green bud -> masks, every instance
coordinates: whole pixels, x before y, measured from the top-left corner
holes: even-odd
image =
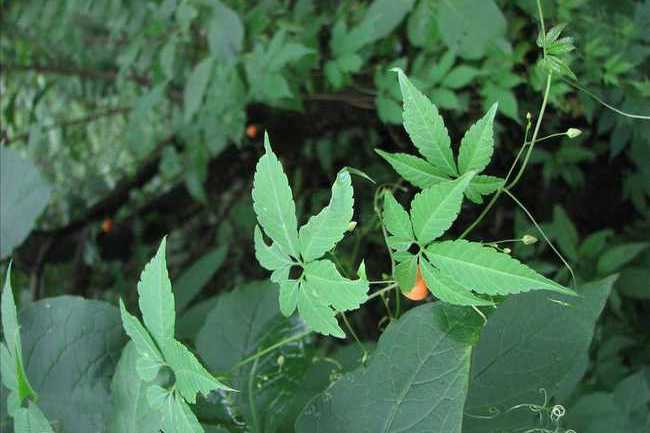
[[[537,238],[531,235],[527,234],[521,238],[521,241],[526,245],[530,245],[535,244],[538,240]]]
[[[582,134],[582,131],[580,129],[574,128],[569,128],[565,133],[568,137],[572,139],[577,137]]]

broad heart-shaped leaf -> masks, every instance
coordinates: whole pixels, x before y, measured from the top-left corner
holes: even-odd
[[[414,240],[414,236],[410,218],[407,212],[395,199],[393,195],[389,190],[384,195],[384,205],[383,222],[388,232],[397,237],[404,240]]]
[[[150,381],[154,379],[158,373],[159,369],[164,365],[162,355],[146,329],[142,325],[138,319],[127,311],[121,299],[120,302],[120,310],[122,321],[122,325],[127,334],[133,342],[138,353],[138,359],[136,363],[137,371],[140,378],[145,381]]]
[[[574,296],[574,292],[539,274],[514,258],[493,248],[464,240],[456,240],[433,243],[426,248],[425,253],[430,262],[439,269],[442,273],[447,274],[468,290],[490,295],[504,295],[536,290],[547,290]]]
[[[420,261],[421,272],[427,286],[434,296],[445,302],[457,305],[470,306],[493,305],[492,302],[479,298],[463,287],[447,274],[442,273],[425,260]]]
[[[38,404],[48,419],[56,423],[60,430],[70,433],[106,432],[112,409],[110,390],[111,380],[125,340],[118,309],[108,303],[68,296],[40,300],[21,311],[20,318],[26,372],[38,394]]]
[[[397,73],[404,104],[403,120],[405,128],[413,143],[422,155],[435,167],[441,170],[444,174],[453,176],[457,174],[457,170],[451,148],[451,141],[442,118],[434,104],[412,84],[401,69],[393,68]]]
[[[252,430],[266,433],[283,432],[287,430],[275,430],[274,426],[281,421],[293,394],[303,386],[300,379],[305,370],[312,364],[308,337],[296,340],[293,344],[287,344],[259,357],[256,361],[237,367],[237,363],[282,340],[296,336],[306,330],[304,324],[297,316],[288,320],[281,316],[278,307],[276,285],[267,280],[249,283],[228,293],[218,295],[217,302],[207,318],[197,340],[198,352],[212,371],[231,373],[233,385],[240,391],[222,403],[228,406],[228,410],[240,414]],[[284,361],[279,368],[278,359],[281,355]]]
[[[139,354],[135,342],[129,342],[123,350],[112,380],[111,392],[113,404],[111,414],[110,433],[158,433],[161,428],[161,412],[152,409],[147,401],[147,390],[150,385],[142,381],[136,371]]]
[[[316,215],[312,216],[306,224],[300,228],[299,234],[300,251],[304,261],[309,261],[318,259],[326,252],[332,249],[343,237],[352,218],[354,200],[350,174],[344,170],[338,174],[333,186],[329,204]]]
[[[568,305],[550,301],[547,294],[540,292],[528,293],[506,299],[490,316],[473,353],[470,385],[466,406],[466,413],[479,416],[492,414],[491,408],[495,408],[502,412],[521,402],[542,404],[544,397],[539,390],[543,388],[549,398],[555,397],[557,391],[588,352],[594,332],[594,326],[606,302],[615,279],[612,277],[579,286],[579,297],[553,296]],[[494,433],[504,431],[523,431],[536,425],[537,417],[528,410],[506,412],[492,420],[466,417],[463,433]]]
[[[175,315],[174,299],[166,265],[166,260],[165,256],[166,248],[166,240],[164,237],[156,254],[146,266],[140,276],[140,280],[137,287],[139,296],[139,306],[143,316],[144,323],[156,342],[160,345],[167,339],[174,337]]]
[[[0,195],[2,199],[0,203],[0,259],[7,257],[13,249],[23,242],[32,229],[37,219],[45,208],[49,200],[51,190],[51,186],[46,182],[32,162],[23,158],[14,150],[5,146],[0,146]]]
[[[256,225],[254,235],[255,254],[257,259],[261,266],[268,270],[272,271],[288,267],[292,265],[292,259],[279,248],[277,243],[274,243],[270,246],[265,243],[260,227]]]
[[[206,396],[212,391],[219,389],[232,390],[213,377],[201,364],[194,355],[181,343],[174,339],[169,339],[162,344],[161,348],[166,362],[172,370],[176,379],[175,384],[176,389],[185,400],[193,404],[196,402],[196,394],[200,393]]]
[[[371,357],[367,368],[362,367],[344,376],[307,405],[295,424],[296,433],[381,433],[395,432],[460,433],[463,420],[463,411],[469,378],[471,345],[452,337],[453,328],[443,327],[441,323],[446,322],[445,309],[452,307],[442,304],[425,304],[409,311],[397,321],[390,324],[379,340],[376,351]]]
[[[287,178],[278,159],[271,149],[268,134],[265,133],[265,153],[258,161],[254,178],[254,185],[252,193],[254,209],[258,220],[264,231],[281,249],[286,254],[291,254],[295,259],[299,258],[299,246],[295,205]]]
[[[477,204],[481,204],[483,200],[482,196],[494,193],[495,192],[504,185],[504,179],[497,177],[485,175],[475,175],[472,179],[465,192],[466,197],[471,201]]]
[[[490,161],[494,147],[493,127],[494,119],[498,107],[498,103],[494,103],[485,115],[467,130],[461,141],[458,160],[458,168],[461,173],[466,173],[471,170],[475,170],[478,173],[482,172]]]
[[[415,236],[421,245],[425,245],[442,235],[452,224],[460,212],[462,201],[464,196],[464,192],[473,176],[475,172],[469,172],[455,180],[437,184],[417,194],[412,201],[411,206],[411,218]]]
[[[26,407],[19,407],[14,415],[14,433],[53,433],[53,430],[51,426],[43,413],[35,403],[30,401]]]
[[[391,165],[400,176],[413,185],[419,188],[424,189],[443,181],[450,180],[448,176],[428,162],[415,156],[403,153],[391,153],[385,152],[379,149],[374,150]]]

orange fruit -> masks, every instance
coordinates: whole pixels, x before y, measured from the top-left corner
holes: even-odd
[[[104,219],[101,225],[101,231],[105,233],[109,233],[112,229],[113,228],[113,224],[112,219],[107,217],[107,218]]]
[[[420,266],[418,265],[415,284],[412,289],[404,294],[408,299],[415,301],[420,301],[424,299],[428,296],[429,291],[425,281],[421,275]]]
[[[245,132],[248,138],[253,139],[257,136],[258,132],[258,130],[257,126],[253,124],[249,124],[247,127]]]

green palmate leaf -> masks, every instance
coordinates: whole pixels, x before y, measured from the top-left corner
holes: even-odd
[[[213,68],[214,59],[211,57],[207,57],[196,66],[188,78],[184,91],[184,116],[185,122],[189,122],[201,106]]]
[[[470,172],[453,181],[449,181],[435,185],[416,194],[411,204],[411,218],[416,239],[423,245],[428,243],[442,235],[451,225],[458,215],[461,207],[464,192],[473,176],[475,172]]]
[[[53,433],[53,430],[48,421],[43,413],[35,403],[29,401],[27,407],[18,408],[14,416],[14,433]]]
[[[268,270],[274,271],[275,270],[285,268],[292,265],[293,262],[290,257],[281,250],[276,242],[270,246],[266,244],[259,226],[256,225],[254,233],[255,254],[257,259],[261,266]]]
[[[26,371],[38,394],[38,404],[48,419],[55,421],[59,429],[67,433],[107,432],[112,410],[110,387],[115,367],[125,342],[125,336],[122,330],[119,311],[116,307],[105,302],[68,296],[63,296],[39,301],[22,310],[20,315]]]
[[[508,298],[491,314],[473,354],[470,385],[466,406],[466,412],[479,416],[492,414],[495,408],[503,414],[493,420],[465,417],[464,433],[478,433],[508,431],[523,431],[533,427],[536,417],[528,411],[514,411],[505,415],[507,409],[522,402],[535,402],[542,405],[544,398],[539,389],[544,389],[548,398],[552,398],[588,353],[594,331],[594,326],[607,300],[615,278],[609,278],[586,284],[578,289],[581,297],[566,297],[558,294],[555,299],[572,305],[549,302],[547,293],[535,292]]]
[[[112,380],[111,391],[113,404],[109,432],[114,433],[158,433],[161,428],[161,413],[152,409],[147,401],[147,391],[148,387],[140,378],[136,372],[136,365],[139,355],[135,343],[129,342],[123,350]]]
[[[368,282],[360,279],[356,280],[350,280],[340,275],[334,264],[328,260],[319,260],[305,265],[305,279],[308,285],[316,292],[330,305],[337,311],[345,311],[358,308],[367,298],[367,294],[369,287]]]
[[[447,175],[457,175],[457,170],[451,148],[451,141],[442,118],[437,109],[426,96],[417,89],[409,80],[400,68],[392,69],[397,72],[404,104],[404,111],[403,116],[404,126],[413,143],[422,155],[434,166]]]
[[[504,179],[497,177],[485,175],[475,175],[472,179],[465,192],[466,197],[473,202],[479,204],[483,202],[482,196],[494,193],[495,192],[504,185]]]
[[[156,254],[146,266],[141,274],[137,287],[139,296],[139,306],[143,316],[144,323],[156,342],[160,345],[168,339],[174,337],[175,315],[174,299],[166,265],[166,260],[165,256],[166,248],[166,240],[164,237]]]
[[[310,261],[318,258],[331,249],[342,239],[352,218],[353,212],[353,192],[350,174],[346,171],[340,171],[332,188],[332,194],[329,204],[319,213],[311,217],[307,223],[300,228],[299,235],[300,251],[304,261]]]
[[[338,324],[334,312],[328,304],[320,297],[318,292],[311,286],[303,281],[300,286],[300,292],[298,297],[297,308],[302,318],[308,325],[311,329],[324,335],[330,335],[341,338],[345,338],[345,334]]]
[[[459,152],[458,163],[458,167],[461,173],[465,173],[471,170],[475,170],[478,173],[482,172],[490,161],[493,151],[494,146],[493,129],[494,118],[498,107],[497,103],[494,103],[488,112],[469,129],[462,138]]]
[[[418,264],[418,257],[414,255],[410,255],[395,266],[395,274],[394,276],[400,288],[404,292],[408,292],[414,287],[416,280]]]
[[[385,225],[388,232],[397,237],[406,240],[413,240],[414,236],[410,218],[408,213],[406,211],[395,199],[393,195],[389,190],[384,195],[384,205],[383,222]]]
[[[427,286],[433,295],[445,302],[457,305],[465,305],[470,306],[493,305],[492,302],[482,299],[476,296],[457,282],[450,276],[441,272],[425,260],[422,260],[420,265],[422,274]]]
[[[449,179],[442,171],[423,159],[404,153],[392,153],[385,152],[379,149],[374,150],[387,161],[395,170],[403,178],[415,186],[423,189]]]
[[[394,432],[460,433],[463,422],[463,410],[469,377],[471,345],[453,337],[455,326],[442,326],[449,321],[443,312],[447,306],[440,304],[425,304],[409,311],[397,321],[392,322],[381,336],[367,368],[361,367],[351,373],[345,375],[307,405],[296,422],[295,429],[297,433],[383,433]]]
[[[271,149],[268,134],[265,134],[265,148],[266,152],[258,161],[254,178],[253,196],[254,208],[259,222],[265,232],[278,246],[286,254],[290,254],[295,258],[299,258],[299,246],[295,206],[287,178],[278,159]]]
[[[166,362],[173,371],[176,379],[175,384],[176,389],[185,400],[193,404],[196,402],[196,394],[200,393],[206,396],[212,391],[220,389],[232,390],[217,380],[204,368],[193,354],[181,343],[174,339],[170,339],[163,344],[161,348]]]
[[[490,247],[486,247],[480,244],[463,240],[432,243],[425,251],[427,257],[433,265],[452,278],[465,288],[480,293],[492,295],[503,295],[534,290],[546,290],[572,295],[574,292],[544,277],[508,255]]]
[[[122,321],[122,325],[126,332],[133,342],[138,353],[137,372],[141,379],[145,381],[149,381],[153,380],[164,363],[161,353],[146,329],[142,325],[138,319],[127,311],[121,299],[120,302],[120,310]]]

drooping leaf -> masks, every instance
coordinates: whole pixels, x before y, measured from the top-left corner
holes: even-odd
[[[300,253],[305,261],[310,261],[319,258],[326,252],[332,249],[343,237],[352,218],[354,198],[350,175],[345,169],[339,173],[333,186],[329,204],[320,212],[316,215],[312,216],[306,224],[300,228],[299,233]]]
[[[467,306],[471,305],[475,306],[488,305],[493,305],[493,303],[475,296],[472,292],[466,289],[458,283],[450,276],[441,272],[425,260],[422,260],[420,265],[423,278],[432,294],[441,300],[450,304]]]
[[[45,208],[49,200],[51,188],[31,161],[24,159],[14,150],[5,146],[0,146],[0,195],[2,199],[0,206],[0,259],[7,257],[13,249],[22,243],[32,229],[37,219]]]
[[[174,282],[174,289],[175,307],[177,312],[183,311],[186,307],[199,293],[205,285],[219,269],[227,256],[228,250],[227,246],[221,246],[213,249],[201,257],[182,273]]]
[[[184,91],[184,119],[186,123],[190,122],[195,113],[199,110],[203,102],[204,96],[212,73],[214,60],[213,57],[207,57],[196,66],[188,78]]]
[[[295,204],[293,200],[292,193],[280,162],[271,149],[268,134],[265,134],[265,153],[258,161],[254,178],[254,185],[252,194],[254,207],[258,220],[264,231],[281,249],[285,254],[289,254],[295,258],[299,258],[299,246]]]
[[[404,240],[413,240],[414,236],[410,218],[407,212],[395,199],[393,195],[389,190],[384,195],[384,208],[383,221],[389,233]]]
[[[374,150],[387,161],[395,170],[398,174],[413,185],[422,189],[424,189],[441,182],[450,179],[441,170],[424,160],[415,156],[403,153],[392,153],[385,152],[379,149]]]
[[[440,236],[448,229],[459,214],[465,190],[474,175],[472,171],[453,181],[449,181],[437,184],[418,193],[414,198],[411,204],[411,218],[413,225],[413,229],[416,239],[423,245],[427,244]]]
[[[543,404],[544,397],[539,389],[544,389],[548,398],[553,397],[565,378],[570,375],[576,363],[581,362],[589,348],[594,331],[594,325],[604,306],[616,278],[609,278],[583,285],[579,290],[580,297],[553,296],[558,300],[565,302],[569,305],[549,301],[547,294],[540,292],[528,293],[509,298],[496,309],[490,316],[473,353],[470,385],[465,412],[479,416],[493,413],[493,407],[503,414],[491,420],[467,417],[464,429],[465,433],[482,433],[488,431],[507,431],[531,428],[538,417],[526,410],[502,413],[507,409],[522,402]]]
[[[343,377],[309,403],[296,422],[296,433],[352,433],[405,432],[460,433],[463,420],[463,410],[469,375],[471,345],[449,337],[453,329],[443,329],[441,325],[444,306],[440,304],[425,304],[409,311],[396,322],[392,322],[380,338],[377,347],[366,368],[361,367]]]
[[[495,102],[488,112],[479,120],[467,130],[461,141],[459,153],[458,164],[459,172],[464,173],[474,169],[477,173],[482,172],[490,161],[494,148],[493,125],[498,106]]]
[[[147,401],[147,384],[143,382],[136,372],[136,364],[139,354],[134,342],[130,342],[125,347],[116,368],[111,387],[112,405],[110,429],[110,433],[158,433],[161,428],[161,414],[157,411],[152,409]]]
[[[38,395],[38,404],[49,420],[56,421],[61,430],[70,433],[106,432],[112,409],[110,390],[111,380],[125,340],[118,309],[108,303],[68,296],[40,300],[22,311],[20,317],[26,371]]]
[[[512,294],[534,290],[547,290],[570,295],[574,294],[574,292],[537,273],[514,258],[493,248],[464,240],[456,240],[430,244],[425,251],[426,256],[433,265],[469,290],[490,295],[501,295]]]
[[[397,72],[404,104],[404,111],[403,116],[404,126],[413,143],[422,155],[435,167],[447,175],[457,175],[457,170],[451,149],[451,141],[442,118],[437,109],[426,96],[414,86],[401,69],[395,68]]]
[[[174,338],[175,314],[174,298],[166,264],[166,239],[163,238],[156,254],[147,264],[141,274],[137,287],[139,298],[139,306],[143,316],[144,323],[156,342],[160,345],[169,338]]]

